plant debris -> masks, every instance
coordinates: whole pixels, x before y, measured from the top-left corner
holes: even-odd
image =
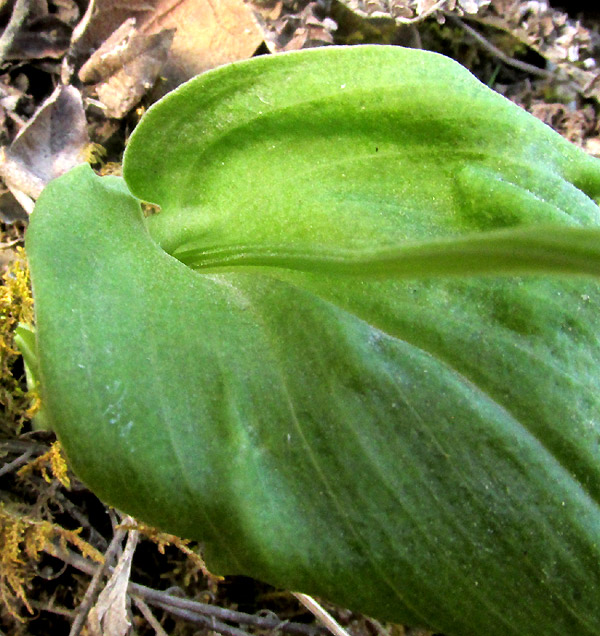
[[[513,48],[522,45],[528,47],[546,61],[546,76],[553,74],[556,82],[570,82],[572,89],[585,98],[592,98],[600,102],[600,68],[597,61],[600,54],[600,33],[583,26],[580,21],[572,19],[565,13],[552,8],[545,0],[526,1],[516,0],[341,0],[345,5],[359,16],[370,19],[378,18],[392,20],[399,25],[416,24],[432,16],[443,24],[449,16],[454,18],[453,24],[461,25],[481,45],[495,52],[500,50],[481,33],[473,30],[473,26],[492,27],[500,38],[508,34],[513,38]],[[511,59],[512,55],[504,55],[504,59]]]
[[[94,636],[101,636],[106,633],[115,636],[126,636],[131,626],[127,610],[128,600],[127,596],[133,557],[139,538],[139,532],[134,529],[128,531],[126,544],[110,577],[100,593],[94,606],[90,610],[87,620],[90,631]],[[132,519],[128,523],[135,523]]]
[[[134,18],[129,18],[93,53],[79,71],[78,76],[82,83],[95,83],[92,89],[99,100],[99,104],[107,117],[120,119],[127,115],[131,110],[154,85],[166,62],[174,35],[175,29],[164,29],[153,35],[148,35],[139,32]]]
[[[148,12],[140,24],[140,30],[147,34],[154,34],[163,29],[175,29],[175,34],[169,57],[165,66],[160,94],[172,89],[183,82],[200,73],[220,65],[252,56],[263,40],[263,36],[253,20],[249,7],[241,0],[221,0],[217,2],[192,0],[157,0],[152,3],[154,8],[152,12]]]
[[[321,46],[335,43],[334,34],[337,29],[337,22],[327,14],[322,3],[315,1],[300,4],[294,3],[285,3],[281,0],[277,0],[275,4],[266,4],[257,2],[253,5],[255,17],[263,32],[266,46],[273,53],[300,49],[312,46]]]
[[[33,208],[33,202],[50,180],[66,172],[75,166],[86,161],[86,151],[90,143],[82,100],[79,92],[73,86],[59,86],[20,131],[7,149],[0,149],[0,175],[8,189],[29,214]]]

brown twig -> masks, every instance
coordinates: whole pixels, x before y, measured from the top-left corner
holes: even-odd
[[[500,49],[490,42],[477,31],[456,16],[449,14],[445,14],[445,17],[452,23],[458,26],[471,36],[474,40],[495,57],[505,64],[527,73],[541,77],[547,78],[552,77],[553,73],[544,69],[538,67],[515,59],[507,55]]]
[[[144,596],[145,600],[151,605],[158,606],[175,615],[211,626],[217,631],[222,631],[214,626],[213,620],[218,622],[225,621],[234,622],[243,625],[250,625],[265,629],[276,629],[301,636],[316,636],[321,630],[312,626],[282,621],[277,618],[252,615],[179,597],[134,583],[130,583],[133,592]],[[203,621],[195,621],[192,616],[202,616]],[[208,624],[204,619],[208,617],[211,620]],[[228,636],[234,636],[234,632],[230,632]],[[237,636],[241,630],[237,630]]]
[[[147,604],[143,601],[141,597],[135,596],[131,596],[136,606],[149,624],[154,630],[157,636],[168,636],[167,632],[164,629],[160,623],[156,618]]]
[[[54,599],[51,599],[48,603],[37,601],[34,599],[28,599],[29,602],[32,608],[38,610],[51,613],[56,615],[66,617],[64,618],[72,619],[75,613],[74,611],[64,607],[54,605]]]
[[[0,243],[0,249],[8,249],[15,246],[16,245],[23,242],[23,238],[19,238],[8,242],[2,243]]]
[[[314,626],[300,624],[281,621],[277,618],[252,615],[179,597],[134,583],[130,583],[132,592],[141,596],[151,605],[159,605],[169,611],[174,609],[212,617],[216,619],[254,626],[266,629],[277,629],[302,636],[316,636],[321,630]]]
[[[152,602],[151,604],[167,611],[171,614],[192,623],[205,626],[212,631],[216,632],[224,636],[249,636],[248,632],[230,625],[218,620],[213,616],[202,615],[192,611],[174,607],[168,603]]]
[[[89,535],[88,541],[95,547],[101,551],[106,551],[108,547],[108,542],[91,523],[84,513],[67,497],[61,492],[57,490],[53,495],[54,498],[58,503],[80,526],[88,531]]]
[[[49,446],[45,444],[27,439],[7,439],[0,441],[0,451],[17,454],[23,453],[30,451],[35,454],[43,454],[49,450]]]
[[[223,620],[240,624],[250,625],[264,629],[277,630],[299,636],[317,636],[324,633],[324,629],[319,626],[281,621],[277,618],[252,615],[237,611],[178,597],[167,592],[156,590],[137,583],[130,582],[128,588],[130,594],[141,598],[150,606],[160,607],[172,614],[193,622],[199,622],[227,636],[247,636],[246,632],[225,624]],[[48,544],[44,549],[49,553],[88,575],[93,576],[98,569],[97,565],[72,551],[57,544]],[[220,626],[224,626],[228,630],[220,632]]]
[[[16,469],[27,463],[31,458],[34,454],[34,450],[29,449],[17,458],[6,464],[0,468],[0,477],[11,472]]]

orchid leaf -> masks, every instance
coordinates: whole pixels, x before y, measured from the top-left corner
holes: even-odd
[[[600,287],[600,163],[482,84],[456,63],[432,53],[384,46],[308,50],[228,65],[192,80],[151,108],[132,136],[124,160],[124,179],[97,176],[82,166],[49,184],[37,203],[26,238],[36,305],[36,363],[47,422],[55,429],[77,474],[105,501],[164,530],[201,541],[209,567],[221,574],[247,574],[281,587],[317,595],[382,619],[427,627],[455,636],[600,635]],[[161,213],[145,218],[139,200],[160,205]]]

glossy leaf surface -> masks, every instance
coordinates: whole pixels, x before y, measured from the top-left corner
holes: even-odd
[[[600,635],[600,399],[598,365],[600,354],[600,216],[600,163],[485,87],[457,64],[435,54],[389,47],[360,47],[305,51],[230,65],[192,80],[151,109],[133,135],[124,162],[124,179],[96,177],[84,166],[51,183],[38,202],[27,237],[37,311],[37,356],[46,416],[56,430],[76,471],[104,500],[166,530],[203,541],[209,566],[220,573],[240,573],[323,597],[387,620],[427,626],[455,636]],[[161,205],[161,214],[144,219],[138,198]]]

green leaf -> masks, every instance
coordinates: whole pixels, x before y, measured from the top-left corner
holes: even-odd
[[[39,199],[27,236],[36,305],[39,372],[46,414],[80,477],[104,500],[170,532],[203,541],[208,565],[220,573],[249,574],[281,587],[315,594],[383,619],[425,626],[456,636],[600,635],[600,380],[600,251],[600,163],[482,85],[456,63],[434,54],[391,47],[360,47],[304,51],[226,66],[189,82],[151,109],[131,138],[124,162],[125,180],[98,177],[84,166],[51,183]],[[160,204],[161,213],[145,219],[138,199]]]
[[[14,334],[14,341],[23,358],[27,387],[29,391],[37,391],[39,388],[39,369],[36,351],[36,341],[35,330],[29,325],[21,323],[16,328]],[[47,430],[51,429],[46,420],[44,410],[40,408],[33,417],[32,421],[33,427],[37,430]]]
[[[170,254],[211,264],[214,255],[288,253],[286,267],[297,253],[315,259],[368,260],[370,253],[402,251],[406,241],[414,254],[415,243],[436,240],[460,239],[459,251],[464,250],[465,235],[525,226],[535,230],[541,225],[589,228],[581,240],[597,251],[600,190],[599,162],[574,147],[539,121],[478,82],[463,67],[439,55],[395,47],[367,46],[258,59],[228,66],[189,82],[149,112],[131,137],[123,170],[132,194],[162,206],[162,213],[150,220],[150,232]],[[561,229],[553,238],[565,268],[570,255]],[[467,273],[476,273],[477,264],[487,267],[484,248],[480,258],[469,264]],[[501,259],[492,240],[487,240],[499,268]],[[522,269],[531,268],[533,260],[523,257]],[[444,267],[457,258],[451,254],[439,264]],[[426,251],[422,260],[428,262],[432,253]],[[592,266],[597,274],[598,252]]]

